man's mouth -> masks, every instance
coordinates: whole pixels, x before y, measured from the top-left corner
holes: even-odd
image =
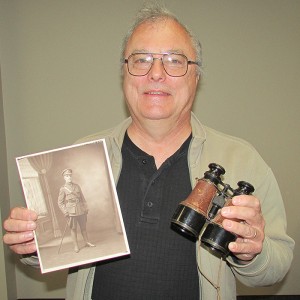
[[[157,91],[147,91],[149,92],[145,92],[145,94],[150,95],[168,95],[168,93],[167,92]]]

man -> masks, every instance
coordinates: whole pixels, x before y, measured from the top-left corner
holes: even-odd
[[[68,223],[71,230],[71,237],[74,244],[74,250],[77,254],[79,252],[79,248],[77,238],[77,223],[78,223],[84,240],[87,247],[95,247],[95,245],[89,242],[87,234],[86,227],[88,209],[86,201],[79,185],[72,182],[72,169],[66,169],[62,171],[62,175],[66,183],[60,188],[58,199],[58,205],[60,209],[66,218],[68,218]]]
[[[69,271],[67,287],[67,299],[215,299],[236,299],[235,278],[250,286],[270,285],[281,280],[289,269],[293,255],[294,242],[286,233],[286,218],[282,199],[275,179],[270,169],[253,148],[248,143],[215,131],[202,125],[191,111],[201,73],[201,48],[193,36],[172,14],[159,7],[144,7],[137,16],[137,20],[125,39],[122,53],[124,94],[131,117],[116,127],[103,133],[92,135],[80,141],[86,141],[105,136],[117,187],[122,212],[131,252],[129,257]],[[211,162],[218,163],[226,169],[226,182],[232,185],[243,179],[251,183],[256,187],[255,196],[238,196],[233,198],[233,206],[222,209],[223,227],[239,236],[238,240],[229,244],[230,255],[224,260],[214,256],[199,244],[185,239],[170,228],[170,221],[178,203],[189,195],[197,177],[201,177]],[[7,232],[3,239],[18,254],[35,252],[31,230],[35,228],[35,214],[28,210],[14,209],[3,225]],[[236,218],[245,222],[235,222]]]

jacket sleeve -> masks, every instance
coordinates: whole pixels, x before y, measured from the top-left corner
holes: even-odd
[[[226,273],[222,279],[221,290],[227,290],[229,285],[235,284],[230,278],[227,268],[231,271],[235,278],[243,284],[250,287],[266,286],[274,284],[282,280],[288,271],[290,267],[293,257],[294,241],[287,233],[287,222],[284,204],[279,188],[278,184],[272,171],[253,146],[243,140],[220,133],[210,129],[206,130],[207,135],[201,155],[201,164],[206,167],[211,162],[215,162],[223,166],[226,171],[224,181],[234,187],[238,181],[243,180],[251,183],[255,188],[254,195],[260,200],[262,212],[265,222],[265,237],[262,252],[255,257],[252,261],[245,265],[239,264],[232,255],[227,257]],[[213,277],[213,283],[218,282],[214,274],[218,274],[218,269],[219,263],[215,260],[211,259],[211,264],[204,263],[206,257],[204,250],[198,256],[202,259],[201,263],[198,257],[198,264],[202,273],[209,274]],[[195,163],[195,169],[191,168],[193,177],[200,176],[196,173],[197,169]],[[198,170],[204,173],[201,165]]]
[[[65,192],[63,187],[61,188],[60,189],[58,199],[58,205],[62,213],[65,215],[68,213],[65,203]]]
[[[37,255],[25,255],[21,256],[20,260],[23,264],[28,265],[32,267],[39,268],[40,266],[39,260]]]

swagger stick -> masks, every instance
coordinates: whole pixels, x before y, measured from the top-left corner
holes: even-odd
[[[70,223],[71,219],[71,217],[68,217],[67,223],[66,223],[63,234],[61,240],[60,245],[58,251],[58,255],[60,251],[60,248],[61,250],[63,240],[67,229]]]

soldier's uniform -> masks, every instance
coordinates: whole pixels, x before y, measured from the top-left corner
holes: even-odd
[[[59,192],[58,201],[59,208],[60,208],[64,215],[69,216],[77,216],[88,213],[87,212],[88,208],[87,209],[87,204],[80,187],[78,184],[72,183],[67,183],[61,187]]]
[[[71,231],[72,238],[75,245],[75,252],[79,251],[77,240],[77,223],[79,224],[83,237],[86,243],[86,246],[93,247],[94,245],[89,242],[87,238],[86,228],[87,216],[88,210],[87,203],[79,185],[72,182],[66,182],[60,189],[58,199],[58,205],[60,209],[65,216],[70,218],[69,220],[69,224]],[[72,175],[72,169],[66,169],[62,171],[62,176],[68,175]]]

